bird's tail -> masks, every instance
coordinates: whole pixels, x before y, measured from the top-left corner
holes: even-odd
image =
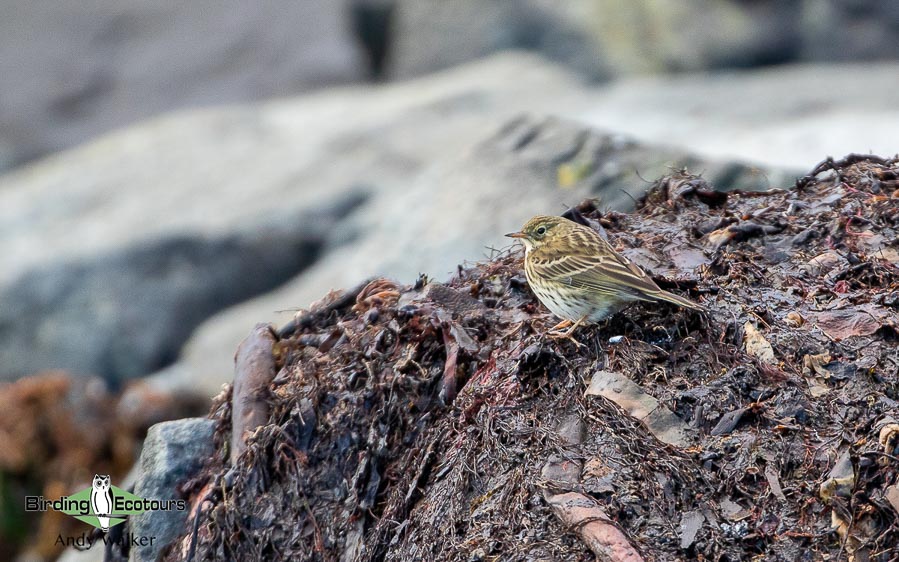
[[[705,309],[700,305],[692,301],[685,298],[669,292],[662,290],[657,294],[652,296],[657,300],[671,303],[682,307],[700,311],[705,311]]]

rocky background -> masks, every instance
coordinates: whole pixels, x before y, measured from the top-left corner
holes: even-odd
[[[653,180],[681,166],[700,173],[719,189],[784,187],[826,155],[866,152],[895,155],[899,105],[899,9],[890,1],[569,1],[404,0],[300,1],[282,5],[203,0],[166,5],[98,0],[87,5],[41,1],[0,4],[0,256],[0,405],[0,559],[26,548],[27,555],[50,560],[60,551],[47,542],[68,522],[24,520],[19,499],[27,492],[55,496],[84,487],[96,471],[108,471],[121,483],[150,424],[202,411],[231,375],[236,344],[257,321],[283,323],[326,293],[378,274],[410,282],[421,272],[440,278],[506,244],[501,235],[535,213],[557,213],[587,197],[599,197],[602,205],[625,211]]]

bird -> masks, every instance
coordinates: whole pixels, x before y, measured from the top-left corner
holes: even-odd
[[[595,323],[607,318],[628,304],[635,301],[665,302],[693,310],[704,311],[703,307],[687,299],[661,289],[643,270],[615,251],[612,246],[593,229],[562,217],[538,215],[527,221],[520,231],[505,235],[520,240],[525,246],[524,269],[529,285],[542,304],[563,321],[550,329],[549,336],[573,340],[572,335],[576,328],[585,323]]]

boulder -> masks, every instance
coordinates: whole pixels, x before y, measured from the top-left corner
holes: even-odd
[[[899,54],[895,33],[899,16],[895,3],[866,0],[803,2],[796,0],[698,0],[690,3],[653,0],[570,0],[564,3],[551,0],[302,0],[284,5],[206,0],[149,7],[142,2],[101,0],[87,9],[45,1],[0,5],[0,51],[8,54],[0,62],[0,74],[6,78],[0,102],[0,170],[83,142],[99,134],[174,110],[222,104],[254,102],[325,86],[385,77],[406,78],[434,72],[509,49],[529,49],[593,79],[647,72],[742,68],[787,62],[895,59]]]
[[[3,94],[0,98],[0,168],[79,144],[97,135],[172,110],[195,106],[245,102],[297,93],[313,88],[365,79],[365,65],[345,17],[346,1],[301,0],[283,5],[210,0],[150,5],[139,1],[93,1],[88,10],[84,5],[42,1],[0,5],[0,75],[4,76]]]
[[[396,0],[394,23],[396,29],[389,66],[390,75],[396,78],[407,78],[475,60],[498,51],[514,49],[530,49],[567,66],[592,79],[608,79],[607,57],[594,37],[590,25],[596,13],[592,2],[579,0],[563,3],[534,0],[493,2],[481,0],[457,0],[451,3],[438,0]]]
[[[199,322],[227,306],[267,291],[296,275],[322,254],[359,236],[359,228],[346,220],[377,193],[390,199],[440,155],[454,155],[490,126],[524,110],[550,106],[552,99],[573,99],[578,92],[576,79],[560,70],[527,57],[512,57],[430,79],[383,89],[361,88],[254,106],[177,114],[106,136],[84,146],[25,167],[0,178],[0,252],[5,257],[0,280],[0,379],[16,378],[42,369],[59,368],[118,380],[156,371],[176,358],[180,344]],[[526,87],[531,94],[515,96],[516,87]]]
[[[761,70],[633,77],[618,81],[600,89],[595,104],[577,118],[583,123],[629,134],[642,141],[685,147],[709,157],[762,163],[772,166],[809,169],[825,155],[837,157],[853,152],[896,154],[894,128],[899,122],[899,62],[836,65],[814,64],[783,66]]]
[[[394,39],[390,69],[394,77],[409,77],[460,64],[506,49],[530,49],[594,79],[645,73],[698,71],[714,69],[757,67],[791,62],[828,61],[895,60],[899,55],[899,43],[895,40],[899,11],[895,3],[872,0],[830,0],[823,2],[803,2],[796,0],[696,0],[690,3],[667,0],[570,0],[564,3],[547,0],[496,1],[488,0],[396,0]]]
[[[899,42],[895,39],[899,25],[899,3],[873,0],[830,0],[826,2],[805,3],[802,30],[803,58],[810,60],[848,61],[867,60],[887,60],[899,58]]]
[[[290,228],[260,225],[258,229],[206,237],[170,234],[161,239],[143,241],[83,260],[72,259],[46,265],[25,272],[0,290],[7,305],[0,315],[0,356],[4,365],[2,377],[14,377],[49,368],[64,368],[80,374],[99,373],[114,382],[159,370],[171,362],[198,323],[216,311],[277,286],[313,262],[329,238],[329,229],[363,200],[351,193],[342,198],[289,219]]]
[[[214,452],[213,435],[215,424],[210,419],[191,418],[157,424],[150,428],[140,457],[138,475],[134,490],[135,494],[146,499],[171,500],[179,499],[176,488],[180,483],[197,474]],[[146,511],[141,514],[130,516],[128,521],[129,531],[136,536],[157,537],[153,545],[132,546],[130,559],[136,562],[156,562],[159,551],[184,532],[188,516],[187,511]]]

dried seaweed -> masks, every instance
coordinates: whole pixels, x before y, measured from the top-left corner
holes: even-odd
[[[232,467],[226,451],[231,429],[231,395],[225,392],[211,415],[219,424],[220,453],[185,493],[206,500],[198,515],[198,530],[170,548],[170,559],[183,559],[193,546],[199,559],[394,560],[594,560],[585,525],[601,521],[646,560],[818,560],[822,559],[893,560],[899,558],[896,431],[899,360],[896,356],[899,298],[899,162],[855,156],[823,164],[799,182],[801,189],[719,195],[700,177],[679,173],[658,181],[634,214],[602,213],[589,201],[574,210],[580,221],[604,229],[618,249],[655,274],[659,284],[705,302],[708,317],[670,307],[634,305],[601,325],[578,331],[582,347],[544,337],[553,321],[537,303],[522,278],[519,250],[509,249],[486,262],[462,267],[445,285],[422,279],[412,287],[377,279],[346,294],[333,294],[281,334],[273,349],[279,371],[271,386],[269,423],[257,429]],[[599,371],[624,375],[683,422],[693,445],[682,449],[659,441],[649,427],[603,397],[584,395],[593,375]],[[602,514],[575,524],[555,499],[588,502],[586,513]]]

